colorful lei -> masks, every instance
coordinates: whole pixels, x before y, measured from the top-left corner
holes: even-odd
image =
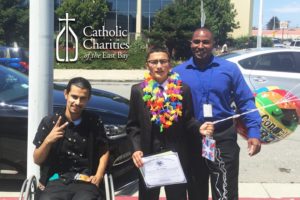
[[[182,96],[181,94],[182,82],[178,74],[170,71],[167,81],[167,86],[166,84],[167,89],[165,90],[166,98],[164,98],[163,90],[159,89],[159,84],[151,77],[149,73],[145,73],[144,80],[141,84],[144,94],[143,99],[150,111],[151,116],[151,120],[160,127],[160,132],[163,132],[163,129],[171,126],[174,122],[178,121],[178,117],[182,115]]]

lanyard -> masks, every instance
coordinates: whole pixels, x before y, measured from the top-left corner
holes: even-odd
[[[203,80],[200,79],[202,79],[201,76],[201,72],[203,72],[199,70],[199,76],[197,76],[198,78],[201,89],[202,90],[203,98],[200,98],[205,100],[203,101],[202,99],[202,103],[209,104],[209,101],[210,91],[212,87],[213,69],[214,71],[213,67],[211,67],[206,69],[208,70],[210,69],[210,72],[208,77]]]

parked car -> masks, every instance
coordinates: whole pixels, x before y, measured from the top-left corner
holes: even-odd
[[[285,46],[281,41],[281,40],[277,38],[273,38],[272,40],[273,44],[273,47],[281,48],[285,48]]]
[[[300,97],[300,49],[276,48],[264,48],[260,49],[248,49],[236,51],[226,54],[219,56],[237,64],[241,71],[246,81],[249,86],[253,91],[259,88],[267,86],[277,86],[288,91],[297,96]]]
[[[27,142],[32,143],[32,141],[27,141],[28,104],[28,77],[17,71],[0,65],[0,154],[0,180],[6,179],[23,180],[26,178],[27,156]],[[125,126],[127,121],[128,107],[128,100],[118,95],[98,89],[93,89],[91,99],[87,105],[87,109],[101,116],[105,126],[106,135],[109,141],[110,151],[110,157],[108,170],[112,174],[114,181],[116,191],[120,190],[130,183],[135,183],[137,179],[137,174],[131,158],[130,144],[125,132]],[[53,105],[54,111],[65,108],[65,100],[63,95],[64,85],[60,85],[54,84],[53,97]]]
[[[0,64],[11,68],[16,69],[22,72],[23,73],[28,74],[29,66],[29,57],[28,52],[26,49],[17,47],[14,47],[0,46]]]
[[[295,40],[291,41],[291,42],[289,46],[291,48],[299,48],[300,50],[300,40]]]

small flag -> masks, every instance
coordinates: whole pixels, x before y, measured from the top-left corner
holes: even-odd
[[[202,142],[202,157],[203,157],[214,162],[215,160],[215,154],[216,144],[215,140],[212,139],[208,137],[203,137]]]

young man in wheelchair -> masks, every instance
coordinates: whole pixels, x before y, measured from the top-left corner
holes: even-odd
[[[66,103],[65,110],[43,118],[39,126],[33,142],[36,147],[33,154],[34,162],[40,166],[41,175],[38,186],[39,190],[38,199],[43,200],[53,199],[76,200],[94,200],[102,199],[98,185],[102,182],[109,156],[108,145],[105,135],[104,128],[101,119],[97,116],[85,110],[86,105],[90,98],[91,94],[91,85],[88,80],[81,77],[77,77],[70,80],[64,92]]]

